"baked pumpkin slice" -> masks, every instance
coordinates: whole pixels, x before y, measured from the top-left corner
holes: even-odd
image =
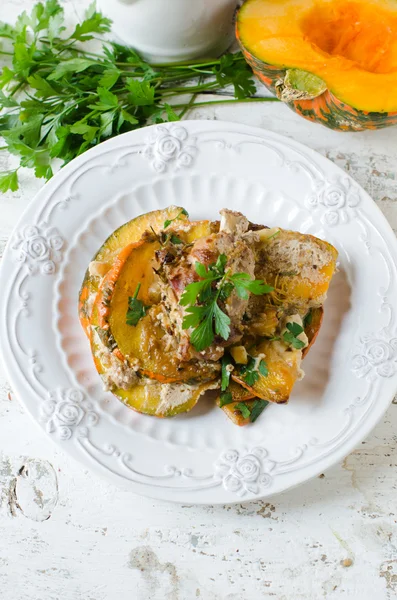
[[[232,380],[231,379],[226,392],[220,392],[217,398],[216,403],[223,411],[233,423],[239,426],[244,426],[250,422],[249,416],[244,416],[244,410],[242,403],[248,408],[250,415],[256,398],[253,392],[243,387],[239,384]]]
[[[241,371],[241,365],[236,365],[235,370],[226,392],[220,393],[217,399],[217,403],[231,420],[238,426],[243,426],[255,421],[271,401],[278,403],[283,403],[287,402],[297,377],[299,378],[301,372],[299,367],[301,359],[305,357],[315,341],[320,329],[323,317],[323,307],[310,309],[306,315],[304,330],[307,338],[306,346],[302,348],[300,357],[300,349],[291,350],[284,345],[280,347],[280,343],[275,340],[266,340],[267,344],[257,347],[251,355],[253,362],[249,377]],[[276,379],[274,376],[268,379],[269,371],[277,374]],[[259,368],[261,360],[265,360],[263,369]],[[271,394],[276,388],[277,392],[274,396]],[[263,347],[268,348],[264,353]]]
[[[260,80],[283,101],[301,116],[336,130],[360,131],[366,129],[375,129],[397,124],[397,96],[395,92],[397,79],[397,4],[389,0],[364,0],[360,1],[326,0],[247,0],[238,13],[236,27],[237,37],[245,57]]]
[[[124,247],[131,243],[138,242],[146,231],[154,231],[157,235],[164,227],[164,223],[177,221],[181,224],[188,221],[187,212],[181,207],[171,206],[164,209],[149,212],[134,218],[117,229],[109,236],[93,258],[85,274],[79,295],[79,302],[78,311],[81,325],[89,338],[89,329],[93,303],[99,288],[99,283],[112,266],[116,256]]]
[[[234,381],[254,395],[263,400],[280,404],[288,402],[291,392],[296,381],[302,378],[303,374],[300,363],[313,344],[320,330],[323,314],[323,307],[310,309],[304,324],[298,315],[287,317],[284,323],[293,325],[290,330],[287,325],[276,339],[262,339],[257,345],[250,349],[250,358],[247,365],[236,365],[231,377]]]
[[[250,301],[248,312],[255,315],[255,320],[260,319],[261,311],[269,311],[269,304],[282,312],[297,311],[303,317],[310,308],[321,306],[325,300],[332,277],[335,272],[338,252],[331,244],[314,236],[284,229],[274,228],[273,233],[258,244],[256,258],[255,277],[263,279],[270,285],[274,287],[274,292],[265,296],[253,296]],[[266,321],[269,321],[269,315],[266,315]]]
[[[138,365],[141,374],[164,383],[202,381],[213,380],[219,371],[219,364],[213,361],[198,360],[182,361],[179,354],[179,339],[169,327],[169,314],[162,300],[161,277],[158,272],[157,253],[164,249],[160,236],[147,232],[139,242],[129,244],[120,252],[111,268],[101,282],[95,303],[98,326],[97,333],[105,346],[122,361],[126,361],[133,369]],[[167,252],[180,251],[198,237],[208,235],[218,226],[209,221],[187,223],[181,228],[170,229],[167,235],[176,242],[167,246]],[[137,317],[134,321],[134,305],[138,310]]]
[[[139,372],[134,370],[104,345],[98,334],[98,329],[94,326],[91,331],[91,348],[96,368],[102,379],[106,389],[110,390],[117,398],[130,408],[140,413],[162,418],[171,417],[190,411],[197,403],[199,399],[206,391],[217,387],[218,383],[214,381],[210,381],[198,383],[179,383],[167,384],[141,376]]]
[[[100,325],[102,317],[98,311],[98,303],[95,303],[91,313],[89,331],[91,350],[95,366],[104,384],[105,389],[109,390],[121,401],[130,408],[141,413],[162,418],[171,417],[191,410],[197,403],[203,393],[218,386],[218,381],[171,383],[164,383],[144,376],[138,369],[131,366],[114,345],[109,334]],[[138,242],[123,250],[123,254],[116,259],[115,264],[121,265],[132,249],[143,247],[143,242]]]

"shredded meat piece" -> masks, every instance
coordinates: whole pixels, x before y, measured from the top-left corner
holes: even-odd
[[[250,223],[246,217],[242,213],[229,210],[230,209],[222,209],[220,212],[221,216],[220,231],[224,231],[231,234],[240,235],[248,231]]]

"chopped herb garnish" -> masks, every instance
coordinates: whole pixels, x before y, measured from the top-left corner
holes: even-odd
[[[267,285],[261,280],[252,280],[247,273],[238,273],[231,275],[225,271],[227,260],[226,255],[220,254],[216,262],[207,267],[199,262],[195,262],[195,269],[201,280],[187,285],[180,299],[180,304],[186,307],[186,313],[182,326],[184,330],[192,327],[191,342],[197,351],[201,351],[210,346],[216,334],[226,340],[230,337],[230,317],[218,306],[218,301],[224,301],[231,294],[234,289],[240,298],[248,298],[248,292],[259,295],[273,291],[272,287]]]
[[[268,406],[269,402],[265,400],[261,399],[256,399],[251,409],[250,418],[250,422],[255,422],[260,415],[267,406]]]
[[[267,377],[269,373],[267,366],[264,360],[262,359],[259,363],[258,369],[259,373],[265,377]]]
[[[293,322],[294,323],[287,323],[286,325],[287,331],[283,333],[283,340],[296,349],[301,349],[306,345],[302,340],[298,339],[299,335],[304,332],[304,328],[297,323]]]
[[[138,296],[141,285],[139,282],[133,296],[129,296],[128,303],[128,308],[126,316],[126,324],[132,326],[136,326],[141,318],[145,316],[147,311],[149,307],[145,305],[142,301],[137,298]]]
[[[230,355],[225,355],[222,357],[221,366],[221,391],[225,391],[229,385],[231,372],[227,367],[232,364],[232,362],[229,356]]]
[[[272,239],[280,234],[280,230],[278,230],[273,233],[273,234],[266,238],[266,241],[270,240],[271,239]]]
[[[170,239],[171,243],[176,245],[183,244],[183,242],[177,235],[173,234],[171,234]]]
[[[247,405],[243,402],[241,402],[237,404],[236,403],[235,410],[239,410],[244,418],[249,418],[251,414],[251,412]]]
[[[268,376],[268,371],[267,366],[264,360],[260,360],[259,364],[257,366],[257,360],[251,356],[248,363],[242,367],[241,366],[240,372],[243,376],[245,383],[251,387],[253,387],[258,380],[260,376],[260,374],[264,376]]]
[[[222,407],[225,405],[229,404],[234,402],[233,397],[231,392],[227,392],[223,391],[225,392],[221,392],[220,397],[219,406]]]
[[[174,221],[179,220],[180,220],[182,215],[188,217],[189,215],[186,209],[182,208],[178,215],[172,219],[168,219],[164,222],[163,227],[163,229],[165,229],[169,227]]]

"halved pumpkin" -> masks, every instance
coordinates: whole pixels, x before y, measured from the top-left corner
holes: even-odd
[[[144,238],[139,242],[127,245],[116,258],[113,266],[102,280],[95,303],[95,307],[99,328],[98,332],[104,344],[121,360],[126,361],[132,365],[138,361],[140,366],[139,371],[146,376],[167,383],[187,381],[213,380],[219,371],[217,364],[201,361],[182,362],[177,356],[178,340],[172,336],[167,336],[163,323],[167,315],[164,308],[160,303],[160,289],[155,287],[158,277],[153,270],[156,266],[155,253],[161,246],[159,240],[154,236]],[[175,229],[183,242],[189,243],[198,238],[209,235],[213,230],[213,224],[209,221],[191,222],[188,228],[185,224],[183,229]],[[140,284],[138,299],[149,308],[145,316],[134,326],[128,325],[126,321],[129,297],[133,296]]]
[[[236,28],[238,39],[246,59],[262,82],[300,115],[336,130],[355,131],[385,127],[397,123],[397,3],[393,0],[246,0],[238,14]]]
[[[178,216],[178,222],[186,222],[188,218],[182,208],[183,207],[171,206],[164,209],[149,212],[139,216],[126,223],[114,231],[106,240],[92,260],[100,264],[108,265],[109,270],[112,265],[115,257],[120,251],[124,247],[131,243],[139,241],[145,231],[150,231],[152,228],[156,234],[163,229],[165,221],[174,219]],[[89,333],[88,329],[91,316],[93,296],[97,293],[100,281],[100,277],[92,276],[88,267],[85,275],[79,295],[79,316],[81,324],[89,338]]]

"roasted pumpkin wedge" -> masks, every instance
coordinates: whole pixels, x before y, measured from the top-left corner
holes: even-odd
[[[137,374],[134,385],[126,378],[127,390],[112,383],[111,390],[113,394],[129,407],[138,412],[145,414],[163,418],[172,417],[191,410],[197,403],[202,394],[218,385],[215,381],[192,385],[184,383],[166,384],[140,377]],[[91,347],[97,372],[103,377],[106,386],[108,382],[107,376],[110,368],[117,369],[122,380],[124,363],[116,356],[105,349],[98,335],[98,330],[93,328],[91,338]]]
[[[321,305],[325,298],[331,280],[336,268],[336,262],[338,254],[335,248],[330,244],[313,236],[292,231],[280,229],[275,236],[263,242],[259,246],[255,271],[255,277],[263,279],[275,288],[274,292],[265,296],[253,297],[251,301],[250,311],[256,314],[261,313],[265,308],[268,302],[285,310],[296,308],[303,314],[310,308]]]
[[[249,398],[237,401],[224,406],[222,408],[225,413],[234,424],[241,427],[247,425],[256,421],[259,416],[267,406],[269,402],[256,397],[252,397],[251,393]],[[245,391],[249,394],[248,390]]]
[[[238,407],[239,403],[243,402],[247,404],[247,405],[250,410],[253,402],[249,402],[255,398],[254,394],[237,383],[231,380],[227,390],[232,396],[232,401],[221,406],[221,395],[219,395],[216,401],[217,405],[221,407],[223,411],[236,425],[241,426],[245,425],[249,423],[249,418],[243,416],[241,411]]]
[[[211,361],[197,360],[182,362],[178,355],[178,339],[167,331],[167,312],[161,302],[160,289],[156,272],[156,252],[162,247],[158,237],[147,235],[139,242],[127,245],[116,258],[113,265],[101,282],[95,304],[99,328],[98,332],[104,344],[122,360],[134,365],[138,362],[140,372],[148,377],[167,383],[186,381],[213,380],[219,371],[219,365]],[[209,235],[213,229],[213,224],[208,221],[190,223],[182,229],[176,229],[179,239],[185,243],[189,243],[198,237]],[[134,326],[127,324],[126,319],[130,299],[134,295],[139,289],[139,300],[146,308],[146,313]]]
[[[246,59],[260,80],[295,111],[307,119],[323,124],[335,130],[352,131],[381,128],[397,123],[397,4],[391,0],[270,0],[246,0],[238,14],[236,28],[238,39]]]
[[[131,243],[138,242],[145,231],[149,231],[153,230],[156,233],[163,229],[165,222],[177,219],[178,223],[185,223],[188,219],[187,214],[182,207],[171,206],[164,209],[148,212],[133,219],[120,227],[110,235],[96,254],[85,274],[79,296],[79,316],[81,324],[89,338],[89,332],[88,330],[94,298],[98,290],[100,280],[111,267],[115,257],[120,251],[124,247]]]
[[[251,356],[257,359],[257,380],[253,384],[247,383],[247,379],[241,371],[241,367],[237,366],[232,375],[232,379],[251,393],[260,398],[271,402],[280,403],[288,402],[290,394],[295,383],[302,375],[300,367],[302,358],[304,358],[314,343],[320,329],[323,317],[323,307],[311,308],[306,315],[304,329],[308,344],[302,350],[289,347],[279,340],[262,340],[255,348],[250,350]],[[265,362],[267,374],[263,374],[258,367],[260,359]],[[225,410],[229,416],[229,412]]]
[[[264,340],[250,351],[252,357],[258,361],[264,360],[268,371],[268,375],[263,375],[258,370],[256,382],[252,384],[247,382],[246,377],[240,372],[232,372],[232,379],[237,383],[259,398],[280,404],[288,401],[290,394],[295,383],[300,377],[301,373],[300,366],[302,355],[301,350],[289,349],[284,343],[277,341]]]
[[[197,403],[200,397],[207,391],[214,388],[214,382],[205,382],[200,384],[192,385],[185,383],[163,384],[156,382],[152,382],[126,390],[121,389],[113,390],[114,394],[128,406],[138,412],[162,418],[171,417],[190,411]]]

